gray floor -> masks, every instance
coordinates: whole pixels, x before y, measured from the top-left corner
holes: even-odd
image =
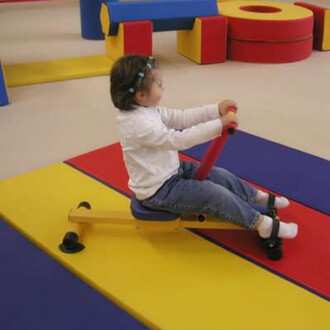
[[[229,61],[225,63],[202,66],[193,63],[176,53],[176,36],[174,32],[154,33],[154,54],[160,62],[164,72],[165,85],[164,106],[179,108],[191,107],[207,103],[216,102],[229,98],[236,100],[239,106],[240,129],[247,132],[269,139],[323,158],[330,159],[330,98],[330,52],[314,51],[311,57],[301,62],[285,64],[252,64]],[[9,89],[11,105],[0,108],[0,180],[63,161],[68,158],[118,141],[118,133],[115,120],[116,111],[111,102],[109,95],[109,77],[94,77],[91,78],[18,87]],[[75,0],[60,1],[6,4],[0,4],[0,57],[4,65],[16,63],[44,61],[51,59],[103,54],[104,46],[103,41],[91,41],[80,39],[79,2]],[[330,1],[314,1],[312,2],[330,8]]]

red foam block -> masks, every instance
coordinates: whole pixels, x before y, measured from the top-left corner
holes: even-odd
[[[151,21],[134,21],[130,22],[126,22],[122,23],[124,28],[124,54],[137,54],[141,55],[148,56],[152,55],[152,30],[153,30]]]
[[[326,8],[303,2],[295,2],[294,4],[308,9],[312,11],[314,15],[314,29],[313,33],[314,37],[314,42],[313,47],[318,50],[322,50],[322,46],[323,40],[324,31],[325,11],[328,9]]]
[[[209,17],[200,17],[202,25],[201,55],[201,64],[214,63],[220,63],[226,61],[227,35],[227,19],[223,16],[218,16],[214,17],[213,16]]]

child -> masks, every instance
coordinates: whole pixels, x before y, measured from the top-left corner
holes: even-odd
[[[155,58],[135,55],[129,55],[120,58],[114,65],[111,72],[111,95],[114,106],[120,110],[117,117],[124,159],[129,176],[129,186],[143,206],[156,210],[165,210],[176,214],[199,213],[209,214],[215,217],[252,229],[256,229],[261,237],[266,239],[272,235],[281,238],[293,238],[297,235],[298,226],[294,223],[288,223],[280,222],[266,215],[262,215],[252,207],[249,203],[264,205],[269,205],[269,195],[251,186],[226,170],[221,168],[215,167],[210,171],[207,180],[200,181],[194,180],[194,174],[198,165],[187,161],[180,162],[178,152],[213,139],[221,134],[222,127],[231,122],[238,122],[237,117],[227,115],[227,109],[232,106],[236,106],[234,101],[226,100],[219,103],[186,110],[172,110],[159,106],[160,101],[164,90],[161,71]],[[288,206],[289,202],[285,197],[277,197],[273,199],[273,208],[283,208]]]

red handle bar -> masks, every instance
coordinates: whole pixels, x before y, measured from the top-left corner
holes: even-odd
[[[231,122],[224,127],[222,131],[222,135],[216,138],[212,141],[205,154],[195,174],[195,180],[202,180],[206,179],[211,169],[214,165],[228,138],[230,134],[234,134],[237,127],[237,123]],[[232,106],[228,108],[227,114],[231,112],[236,113],[238,108]]]

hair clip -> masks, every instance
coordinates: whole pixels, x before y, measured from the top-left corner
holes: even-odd
[[[145,71],[147,69],[151,70],[153,67],[151,61],[154,61],[154,57],[153,56],[149,56],[148,59],[147,64],[146,62],[145,68],[142,69],[142,71]],[[145,73],[140,71],[141,72],[138,72],[134,81],[132,84],[132,86],[136,86],[137,83],[140,78],[142,80],[146,75]],[[129,89],[128,87],[128,92],[131,94],[135,94],[136,90],[135,87],[130,87]]]

